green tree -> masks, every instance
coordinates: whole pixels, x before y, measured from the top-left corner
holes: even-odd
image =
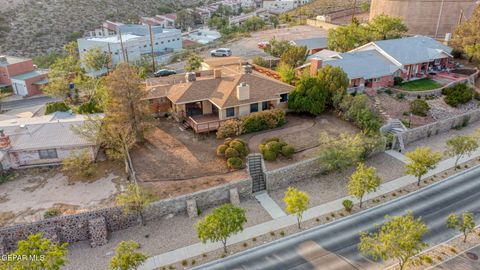
[[[130,183],[124,192],[117,195],[116,200],[117,204],[124,207],[125,214],[135,213],[140,219],[143,226],[147,224],[144,216],[144,212],[147,207],[154,201],[154,195],[150,192],[134,183]]]
[[[201,220],[197,222],[196,227],[199,239],[204,243],[209,240],[213,242],[222,241],[224,252],[227,253],[227,239],[232,235],[242,231],[244,225],[247,221],[245,214],[245,210],[241,208],[233,206],[232,204],[224,204],[224,205],[214,209],[211,214],[207,215]]]
[[[467,237],[470,233],[474,232],[475,226],[475,220],[473,214],[470,212],[465,212],[461,215],[463,216],[458,216],[455,214],[450,214],[447,219],[447,227],[453,229],[455,229],[461,232],[464,236],[463,242],[466,242],[467,238]]]
[[[191,53],[186,62],[184,67],[185,71],[189,72],[196,71],[201,67],[201,63],[203,62],[203,59],[198,55],[194,53]]]
[[[307,112],[313,115],[318,115],[322,113],[326,108],[328,96],[328,91],[322,82],[316,77],[304,76],[298,80],[296,85],[294,89],[289,93],[289,97],[288,108],[296,112]]]
[[[265,22],[260,18],[256,16],[248,18],[246,21],[245,20],[241,27],[244,32],[248,32],[257,31],[263,29],[265,25]]]
[[[294,68],[293,68],[289,65],[282,62],[281,61],[277,68],[277,72],[279,73],[280,77],[280,78],[283,82],[291,84],[295,79],[296,78],[296,74]]]
[[[59,270],[68,263],[67,257],[68,251],[67,246],[69,245],[66,243],[59,245],[52,243],[48,238],[43,238],[41,233],[28,235],[28,239],[19,241],[17,245],[17,249],[10,255],[33,257],[38,258],[31,260],[16,260],[6,261],[0,260],[0,269],[6,269],[31,270]]]
[[[379,187],[381,183],[381,179],[376,173],[376,169],[373,167],[366,167],[363,163],[359,163],[355,172],[351,175],[347,186],[349,191],[349,195],[356,197],[360,202],[360,209],[362,206],[362,201],[365,194],[375,191]]]
[[[362,158],[366,150],[362,134],[350,135],[352,134],[343,133],[338,136],[330,136],[324,132],[320,134],[320,147],[319,158],[321,166],[324,166],[327,171],[341,170],[357,163],[362,160]]]
[[[426,174],[429,170],[434,169],[438,163],[441,159],[442,155],[439,153],[433,152],[431,148],[427,147],[417,147],[414,151],[408,152],[404,155],[409,159],[409,163],[405,164],[406,173],[417,177],[417,185],[420,186],[421,177]]]
[[[284,201],[286,206],[285,211],[289,214],[295,214],[297,219],[298,228],[301,229],[301,222],[303,217],[303,213],[307,210],[310,200],[309,196],[306,192],[300,191],[293,187],[289,187],[285,193],[284,197]]]
[[[368,27],[356,23],[352,23],[345,26],[340,26],[334,29],[330,29],[328,32],[328,49],[341,52],[346,52],[363,45],[373,40],[372,34]]]
[[[480,61],[480,44],[475,44],[477,45],[468,45],[465,47],[465,51],[467,55],[471,59],[478,61]]]
[[[281,40],[271,39],[269,42],[269,46],[266,46],[264,50],[271,55],[275,57],[281,57],[289,48],[293,46],[286,40]]]
[[[399,263],[400,270],[404,269],[412,257],[419,253],[423,248],[428,247],[426,243],[422,241],[422,237],[428,230],[426,225],[422,222],[420,218],[416,219],[412,216],[411,212],[407,210],[407,215],[403,216],[390,217],[386,217],[387,221],[381,226],[377,232],[371,233],[362,232],[360,235],[360,242],[358,246],[359,250],[364,254],[371,257],[375,260],[382,259],[382,260],[397,259]]]
[[[347,89],[349,82],[348,75],[339,67],[335,67],[327,65],[317,71],[317,78],[321,81],[325,88],[328,92],[328,104],[336,108],[337,108],[343,98],[347,93]]]
[[[141,247],[137,242],[133,241],[121,241],[116,247],[115,251],[115,255],[111,259],[109,268],[112,270],[136,270],[144,262],[145,262],[148,257],[140,252],[135,251]]]
[[[111,63],[111,56],[107,53],[102,52],[100,48],[96,47],[97,48],[92,48],[90,49],[84,54],[82,62],[85,67],[90,70],[98,71],[109,67]]]
[[[195,18],[194,13],[186,9],[182,9],[176,12],[177,17],[175,23],[176,25],[182,29],[182,31],[184,31],[188,30],[189,27],[191,27],[195,26]]]
[[[480,6],[477,6],[474,11],[470,18],[458,26],[454,32],[452,42],[452,46],[458,50],[462,51],[466,51],[470,48],[475,50],[470,51],[469,58],[471,62],[476,54],[471,52],[478,52],[477,49],[478,49],[477,45],[480,44]]]
[[[383,40],[399,38],[408,32],[408,28],[404,25],[401,18],[397,17],[393,17],[383,14],[378,15],[371,20],[369,24],[370,31],[372,31],[375,39],[381,39]]]
[[[455,171],[457,168],[458,162],[462,157],[469,156],[480,147],[479,146],[477,139],[473,136],[460,135],[456,135],[446,141],[446,149],[445,154],[452,157],[456,157],[455,162]]]
[[[290,46],[281,56],[281,61],[286,64],[292,67],[297,67],[303,64],[305,61],[307,53],[307,47],[305,46]]]
[[[279,18],[278,16],[270,16],[269,19],[270,24],[275,28],[277,28],[277,27],[279,24],[280,23]]]
[[[372,135],[377,134],[382,123],[382,119],[378,113],[374,109],[369,106],[368,101],[368,97],[364,94],[359,95],[354,95],[356,96],[348,95],[344,96],[344,97],[338,106],[343,113],[343,117],[347,120],[352,121],[366,133]]]
[[[90,154],[88,150],[82,150],[84,151],[74,152],[68,157],[63,160],[62,165],[62,170],[72,175],[79,177],[89,177],[93,175],[96,167]]]

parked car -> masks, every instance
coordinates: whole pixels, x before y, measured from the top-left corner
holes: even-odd
[[[176,71],[174,70],[165,69],[161,69],[157,71],[154,74],[155,77],[162,77],[171,75],[176,74]]]
[[[232,54],[231,50],[228,48],[220,48],[210,51],[211,56],[215,56],[214,57],[218,56],[222,57],[231,56]]]

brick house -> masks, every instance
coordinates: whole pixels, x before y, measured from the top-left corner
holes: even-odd
[[[42,93],[41,86],[47,83],[47,71],[41,70],[35,68],[31,59],[27,59],[7,56],[0,56],[0,88],[11,86],[15,95],[24,96],[30,96]]]
[[[229,119],[241,117],[250,113],[277,108],[287,109],[288,93],[293,89],[291,85],[254,73],[249,66],[243,66],[240,72],[233,68],[219,69],[188,73],[181,78],[180,76],[162,79],[155,78],[147,82],[148,99],[153,109],[167,109],[178,119],[185,119],[186,123],[197,133],[206,132],[216,130],[222,121]]]
[[[393,86],[395,77],[401,77],[404,81],[408,81],[426,77],[430,74],[442,71],[447,71],[454,67],[451,54],[452,49],[429,37],[416,35],[418,36],[404,38],[371,42],[358,48],[346,53],[337,53],[326,50],[320,52],[310,59],[311,62],[301,67],[309,66],[312,74],[316,72],[321,66],[329,65],[342,68],[347,74],[350,80],[349,92],[363,91],[365,87],[372,88],[377,88]]]

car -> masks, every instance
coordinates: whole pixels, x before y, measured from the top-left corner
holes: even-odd
[[[154,74],[155,77],[162,77],[172,75],[178,73],[174,70],[165,69],[161,69],[157,71]]]
[[[220,48],[210,51],[211,56],[215,56],[214,57],[218,56],[222,57],[231,56],[232,54],[231,50],[228,48]]]

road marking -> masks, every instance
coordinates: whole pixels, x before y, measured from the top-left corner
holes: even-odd
[[[356,270],[356,268],[354,267],[339,256],[321,247],[320,245],[313,241],[306,241],[299,245],[297,249],[298,254],[315,267],[314,269],[323,270]]]

